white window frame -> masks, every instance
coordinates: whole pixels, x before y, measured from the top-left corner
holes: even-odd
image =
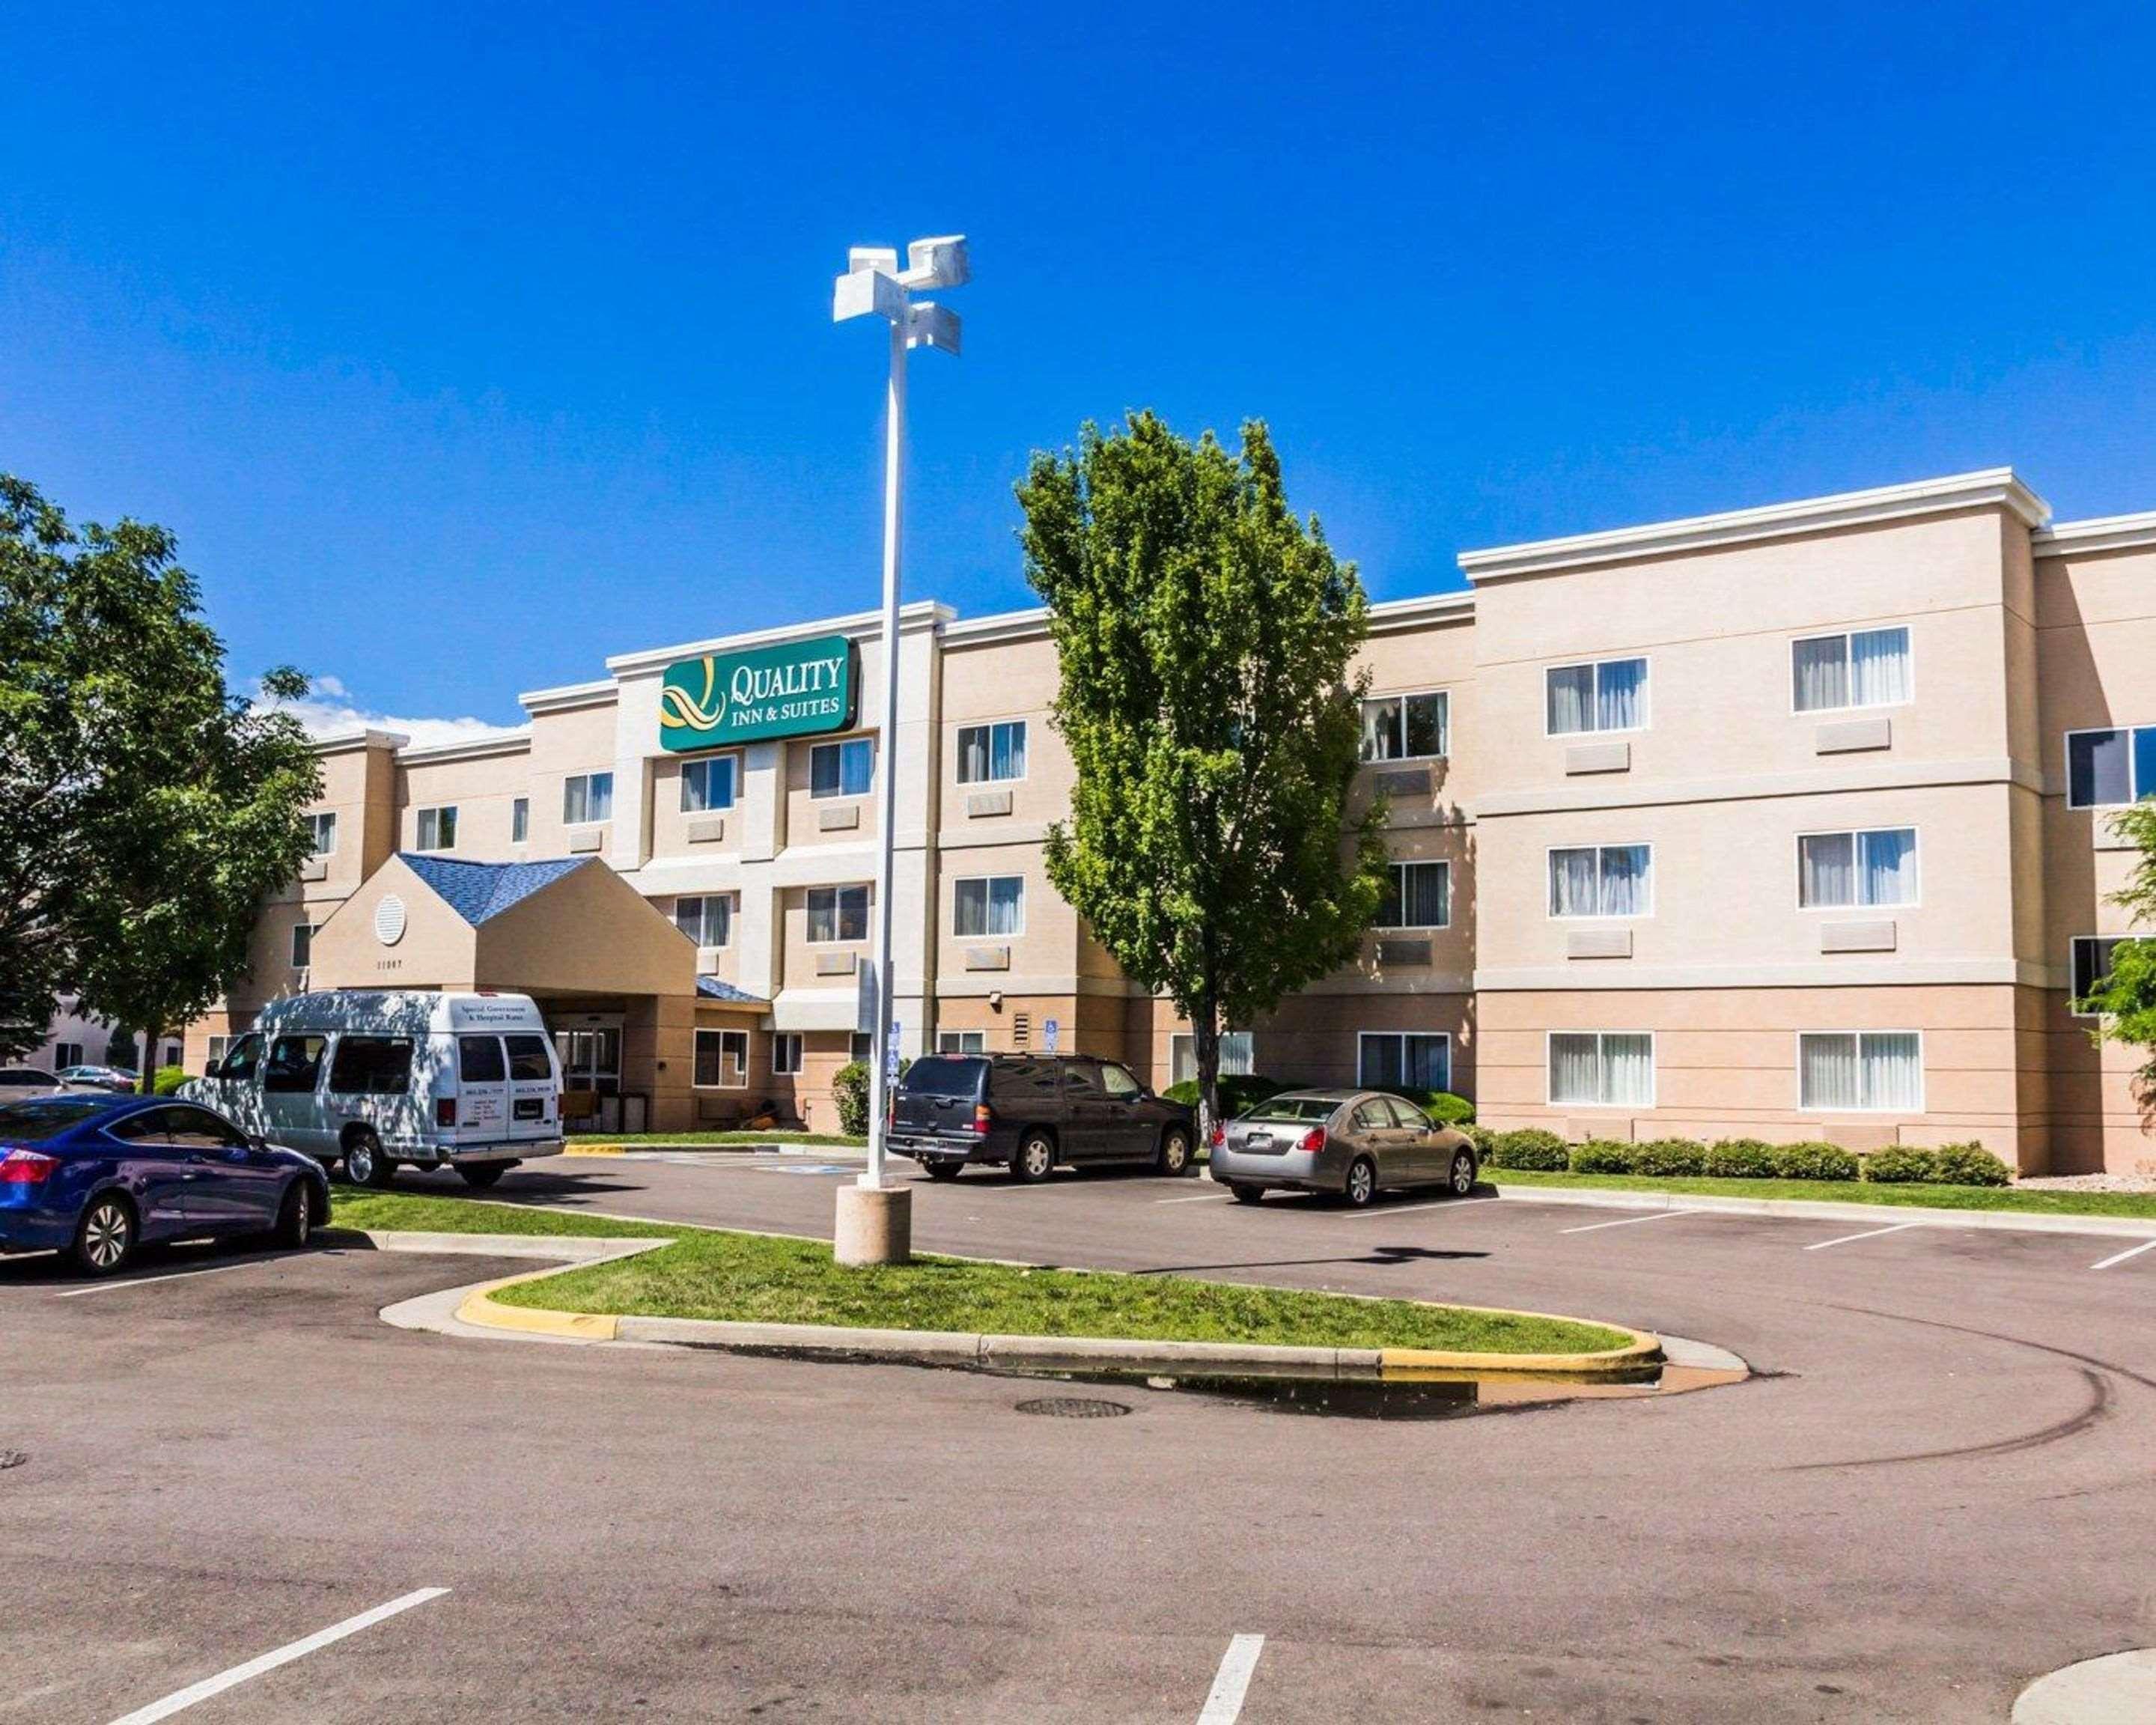
[[[999,942],[1022,938],[1026,932],[1027,897],[1025,876],[1020,873],[958,876],[952,881],[952,938],[960,940]],[[1018,928],[1009,932],[968,933],[960,927],[959,890],[967,885],[981,884],[988,889],[983,906],[984,912],[993,909],[993,883],[999,881],[1015,881],[1018,886]]]
[[[1650,840],[1619,843],[1588,843],[1545,847],[1544,898],[1547,921],[1562,922],[1604,921],[1630,922],[1650,919],[1655,916],[1656,895],[1655,847]],[[1607,850],[1642,849],[1647,852],[1645,881],[1647,906],[1644,911],[1616,914],[1599,910],[1593,912],[1563,915],[1550,908],[1553,859],[1559,852],[1589,850],[1596,854],[1596,897],[1599,906],[1601,893],[1601,853]]]
[[[739,800],[742,788],[742,759],[738,752],[729,752],[693,758],[682,762],[679,785],[680,813],[690,815],[725,813],[732,809]],[[727,798],[723,803],[709,801],[709,783],[711,769],[722,763],[726,767]],[[689,789],[691,773],[701,768],[706,782],[706,802],[701,808],[691,807]]]
[[[698,1027],[695,1029],[691,1069],[692,1090],[744,1090],[747,1088],[751,1048],[749,1031],[721,1027]],[[720,1082],[705,1085],[696,1078],[701,1065],[699,1055],[704,1038],[715,1037],[721,1039],[719,1061]],[[726,1043],[729,1039],[738,1039],[740,1045],[739,1075],[737,1081],[729,1081],[725,1076],[727,1068]]]
[[[1810,1116],[1836,1116],[1850,1114],[1919,1116],[1928,1112],[1928,1066],[1923,1030],[1913,1027],[1860,1029],[1813,1029],[1797,1031],[1794,1042],[1796,1112]],[[1808,1106],[1804,1098],[1804,1070],[1803,1044],[1807,1038],[1825,1036],[1852,1037],[1856,1039],[1860,1088],[1864,1083],[1863,1041],[1867,1036],[1916,1036],[1918,1101],[1914,1108],[1882,1107],[1862,1105],[1845,1108]]]
[[[564,826],[598,826],[609,824],[613,819],[613,774],[611,770],[596,770],[583,773],[567,775],[562,783],[562,817]],[[591,814],[596,782],[604,780],[606,812],[599,816]],[[584,812],[582,816],[572,819],[570,813],[570,803],[572,788],[582,786]]]
[[[1257,1073],[1257,1053],[1255,1034],[1248,1031],[1226,1030],[1219,1034],[1224,1059],[1220,1076],[1250,1076]],[[1173,1032],[1170,1037],[1168,1073],[1171,1084],[1185,1081],[1176,1079],[1175,1075],[1183,1063],[1186,1049],[1190,1076],[1194,1079],[1196,1072],[1194,1032]],[[1230,1037],[1241,1039],[1247,1044],[1246,1066],[1232,1074],[1224,1063],[1224,1045]]]
[[[936,1051],[940,1054],[975,1055],[986,1054],[986,1032],[979,1029],[938,1029]]]
[[[2068,1014],[2075,1018],[2092,1020],[2104,1017],[2102,1014],[2077,1010],[2072,1003],[2082,997],[2075,987],[2075,950],[2083,942],[2120,942],[2138,939],[2156,937],[2131,934],[2110,934],[2097,933],[2070,937],[2066,998]]]
[[[844,882],[806,887],[803,901],[804,917],[804,942],[812,947],[845,946],[859,945],[870,938],[873,925],[874,898],[872,885],[863,882]],[[819,941],[813,936],[814,895],[820,892],[841,893],[857,891],[863,894],[867,923],[861,936],[853,937],[839,937]],[[839,923],[840,906],[839,900],[834,899],[834,923]]]
[[[1023,783],[1029,777],[1031,757],[1026,719],[985,721],[962,725],[957,730],[954,765],[957,783],[963,785],[985,784],[1014,784]],[[994,732],[999,729],[1016,732],[1016,752],[1025,759],[1025,771],[998,777],[993,773]],[[968,777],[965,769],[967,734],[978,731],[989,732],[988,747],[989,773],[978,778]]]
[[[301,922],[291,927],[289,954],[291,969],[302,972],[311,968],[312,937],[322,925]],[[300,939],[304,930],[309,948],[306,958],[300,955]]]
[[[798,1076],[803,1072],[805,1045],[803,1033],[797,1031],[771,1032],[771,1070],[774,1076]]]
[[[511,844],[523,845],[528,843],[530,799],[528,796],[519,796],[512,798],[511,814]]]
[[[874,792],[877,764],[874,738],[868,737],[856,737],[814,744],[809,752],[809,794],[812,800],[829,800],[869,795]],[[855,747],[866,749],[870,757],[870,772],[866,785],[860,791],[844,790],[844,750]],[[839,788],[821,792],[815,788],[815,765],[818,756],[828,752],[839,752],[840,762]]]
[[[2133,737],[2137,731],[2156,729],[2156,719],[2144,723],[2118,723],[2071,729],[2063,732],[2061,764],[2066,806],[2073,810],[2104,811],[2131,807],[2140,799],[2156,795],[2156,783],[2143,788],[2137,783],[2136,764],[2138,755]],[[2078,803],[2072,800],[2071,741],[2079,736],[2123,734],[2126,737],[2129,796],[2124,803]]]
[[[1450,929],[1453,902],[1453,893],[1450,859],[1392,859],[1387,866],[1397,875],[1399,871],[1411,867],[1435,867],[1443,872],[1445,881],[1443,892],[1445,920],[1435,923],[1373,923],[1373,931],[1380,933],[1416,932]],[[1406,896],[1403,883],[1395,879],[1394,892],[1405,915]]]
[[[1654,680],[1651,655],[1635,652],[1585,660],[1574,660],[1544,666],[1543,711],[1546,737],[1573,737],[1636,735],[1650,729]],[[1590,665],[1594,672],[1594,707],[1599,713],[1600,674],[1605,665],[1636,663],[1643,666],[1640,723],[1629,726],[1591,726],[1584,730],[1560,732],[1551,729],[1548,694],[1550,677],[1558,672]]]
[[[1906,624],[1887,624],[1791,637],[1789,644],[1789,711],[1794,717],[1810,717],[1822,714],[1876,711],[1912,705],[1917,694],[1914,631]],[[1837,706],[1802,707],[1797,704],[1796,675],[1797,652],[1800,646],[1838,638],[1845,643],[1845,685],[1854,683],[1846,669],[1853,663],[1853,638],[1856,635],[1887,633],[1899,629],[1907,637],[1908,644],[1905,664],[1905,694],[1899,701],[1863,702],[1848,701]]]
[[[1853,911],[1914,910],[1921,907],[1923,877],[1923,855],[1920,829],[1914,822],[1907,824],[1864,828],[1838,828],[1802,831],[1795,835],[1794,892],[1797,910],[1806,914],[1847,914]],[[1865,833],[1904,832],[1911,834],[1916,896],[1907,900],[1881,903],[1867,903],[1857,899],[1845,904],[1806,904],[1804,900],[1803,845],[1806,839],[1849,837],[1852,843],[1852,881],[1861,880],[1861,847],[1857,842]]]
[[[415,811],[414,850],[422,853],[431,854],[454,851],[456,846],[456,829],[459,824],[457,804],[422,806]],[[448,814],[450,830],[449,843],[440,843],[440,817]],[[427,818],[429,814],[435,817],[435,844],[427,843]]]
[[[1656,1031],[1637,1029],[1596,1030],[1582,1029],[1545,1031],[1545,1106],[1565,1109],[1603,1109],[1618,1112],[1651,1111],[1658,1106],[1659,1086],[1659,1053]],[[1649,1096],[1645,1102],[1560,1101],[1554,1096],[1553,1039],[1558,1035],[1596,1037],[1599,1076],[1607,1067],[1601,1044],[1609,1037],[1645,1037],[1649,1044]]]
[[[1404,702],[1413,699],[1435,698],[1440,702],[1439,747],[1435,753],[1425,755],[1360,756],[1360,764],[1383,768],[1403,763],[1414,763],[1450,759],[1450,691],[1449,687],[1406,690],[1369,696],[1361,702],[1362,736],[1368,736],[1368,713],[1372,707],[1389,705],[1395,706],[1399,741],[1405,747]]]
[[[1401,1040],[1409,1035],[1436,1039],[1445,1045],[1445,1085],[1433,1087],[1451,1093],[1454,1074],[1454,1050],[1450,1031],[1399,1030],[1360,1031],[1358,1034],[1356,1087],[1362,1089],[1374,1089],[1379,1087],[1364,1081],[1364,1046],[1373,1040]],[[1406,1063],[1402,1046],[1400,1064],[1404,1070]]]
[[[314,812],[305,817],[310,826],[312,846],[311,855],[317,858],[326,858],[336,855],[338,824],[337,813],[332,810]]]
[[[688,931],[680,928],[680,916],[683,903],[694,901],[701,906],[698,916],[699,931],[696,939],[700,950],[726,950],[731,947],[732,927],[740,912],[739,894],[734,891],[696,894],[681,894],[675,896],[672,917],[677,929],[685,936]],[[714,900],[728,901],[728,908],[726,917],[726,939],[716,942],[705,941],[701,936],[709,932],[709,903]]]

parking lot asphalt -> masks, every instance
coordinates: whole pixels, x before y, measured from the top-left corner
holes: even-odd
[[[1532,1307],[1620,1320],[1733,1348],[1763,1374],[1733,1389],[1419,1423],[1327,1420],[1134,1386],[1056,1388],[963,1373],[457,1339],[388,1329],[380,1306],[487,1274],[486,1261],[325,1249],[291,1257],[179,1251],[146,1261],[136,1286],[85,1287],[38,1259],[0,1264],[0,1453],[10,1576],[0,1626],[0,1720],[117,1721],[274,1651],[303,1651],[175,1715],[190,1721],[603,1718],[2003,1720],[2021,1686],[2057,1665],[2156,1640],[2156,1252],[2097,1271],[2120,1244],[2079,1235],[2019,1235],[1684,1214],[1615,1227],[1614,1213],[1556,1204],[1399,1200],[1358,1214],[1286,1199],[1245,1209],[1199,1180],[1060,1179],[1032,1189],[973,1176],[916,1191],[916,1242],[926,1249]],[[512,1173],[494,1196],[601,1211],[828,1235],[838,1173],[715,1158],[565,1159]],[[1034,1418],[1016,1404],[1056,1393],[1121,1403],[1122,1418]],[[316,1647],[309,1638],[433,1588],[447,1589]]]

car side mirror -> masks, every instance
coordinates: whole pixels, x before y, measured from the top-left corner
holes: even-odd
[[[249,1143],[251,1149],[258,1152],[269,1150],[273,1147],[265,1136],[259,1134],[249,1134]]]

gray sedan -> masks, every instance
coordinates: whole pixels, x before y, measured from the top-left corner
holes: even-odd
[[[1471,1141],[1453,1128],[1433,1125],[1419,1109],[1401,1098],[1373,1091],[1317,1090],[1283,1092],[1215,1129],[1210,1149],[1211,1178],[1226,1185],[1239,1202],[1255,1203],[1273,1188],[1337,1194],[1358,1209],[1369,1204],[1382,1189],[1440,1184],[1457,1196],[1471,1192],[1478,1173],[1477,1157]]]

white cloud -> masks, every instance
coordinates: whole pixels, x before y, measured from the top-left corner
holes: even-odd
[[[473,716],[439,717],[401,716],[369,709],[355,702],[347,685],[336,676],[314,676],[310,696],[301,700],[265,703],[296,717],[311,735],[320,737],[368,728],[408,736],[412,747],[425,747],[449,743],[479,742],[518,733],[524,727],[495,725]]]

